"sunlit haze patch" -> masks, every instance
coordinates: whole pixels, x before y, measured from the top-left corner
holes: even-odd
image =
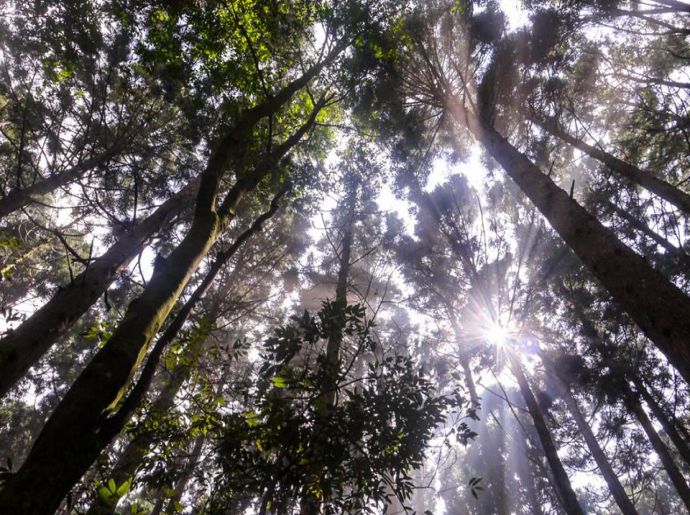
[[[505,15],[508,25],[509,30],[513,31],[526,25],[529,20],[529,13],[523,8],[521,3],[517,0],[499,0],[499,4],[501,9]]]

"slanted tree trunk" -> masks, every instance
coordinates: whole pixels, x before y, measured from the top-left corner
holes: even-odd
[[[192,224],[188,233],[160,267],[156,268],[147,288],[137,300],[131,303],[124,318],[107,343],[94,357],[74,383],[43,428],[23,466],[5,482],[0,493],[0,511],[9,515],[29,513],[38,515],[52,513],[69,490],[94,461],[103,447],[98,432],[106,415],[117,406],[132,375],[145,355],[149,346],[192,275],[234,214],[240,201],[271,171],[277,162],[313,125],[316,116],[325,103],[323,99],[318,102],[306,123],[251,173],[240,176],[219,207],[216,203],[220,182],[227,169],[242,158],[256,123],[265,116],[272,115],[303,86],[325,65],[323,61],[268,100],[244,114],[217,144],[202,175]]]
[[[624,397],[623,399],[627,407],[635,416],[645,432],[669,477],[674,485],[679,496],[688,510],[690,510],[690,488],[687,483],[681,472],[675,463],[668,449],[653,425],[643,408],[637,393],[632,390],[625,381],[626,387],[623,392]]]
[[[626,80],[631,80],[638,83],[647,84],[653,84],[684,89],[690,89],[690,83],[670,80],[653,77],[643,76],[645,77],[638,77],[631,75],[624,74],[619,77]]]
[[[219,252],[204,278],[178,312],[154,346],[136,384],[113,417],[106,419],[103,423],[100,432],[102,451],[116,435],[120,433],[147,392],[163,351],[176,337],[198,302],[210,287],[218,273],[245,242],[259,231],[264,223],[278,211],[280,198],[285,194],[287,188],[283,188],[272,200],[270,209],[257,218],[247,230],[243,232],[227,250]],[[110,474],[109,479],[113,479],[118,486],[133,477],[153,443],[152,435],[144,433],[134,438],[123,451]],[[179,364],[171,372],[171,376],[165,383],[161,392],[151,407],[147,416],[158,416],[167,413],[174,405],[175,397],[188,378],[192,370],[191,365]],[[196,363],[202,342],[194,340],[185,349],[183,363]],[[97,499],[88,514],[112,513],[114,508]]]
[[[637,515],[637,511],[626,493],[624,488],[619,481],[604,452],[601,448],[594,433],[582,414],[576,400],[573,396],[568,386],[561,380],[553,366],[547,359],[543,359],[559,395],[563,400],[570,414],[574,420],[587,445],[619,508],[624,515]]]
[[[588,144],[562,130],[554,120],[541,119],[534,117],[533,120],[546,131],[601,162],[610,169],[634,183],[648,190],[683,211],[686,215],[690,215],[690,195],[663,180],[657,178],[652,174],[622,160],[609,153]]]
[[[51,347],[107,290],[110,285],[127,265],[165,225],[170,219],[176,215],[192,201],[198,186],[198,181],[194,181],[165,202],[133,229],[125,234],[102,255],[94,261],[68,285],[61,287],[54,296],[23,323],[0,340],[0,397],[4,396]]]
[[[41,180],[26,188],[14,190],[0,200],[0,220],[4,217],[13,212],[29,205],[37,200],[42,196],[50,193],[61,187],[66,185],[82,176],[87,172],[97,166],[110,160],[123,150],[123,145],[116,144],[103,152],[84,161],[64,171]]]
[[[676,0],[656,0],[656,3],[660,4],[665,5],[674,9],[679,12],[690,13],[690,5],[680,1]]]
[[[665,238],[654,231],[643,222],[613,203],[607,201],[605,205],[618,216],[627,222],[638,231],[645,235],[667,251],[670,254],[677,258],[685,266],[690,268],[690,256],[682,249],[674,245]]]
[[[637,391],[650,409],[655,418],[657,419],[668,436],[678,451],[686,466],[690,468],[690,448],[678,431],[674,423],[669,418],[665,411],[644,385],[639,377],[633,377],[633,382]]]
[[[615,301],[621,304],[635,322],[686,380],[690,382],[690,347],[687,336],[690,332],[690,298],[654,269],[641,257],[621,242],[612,231],[605,227],[558,186],[524,155],[499,134],[492,126],[466,111],[463,105],[451,95],[447,101],[452,115],[460,123],[465,124],[493,158],[498,162],[549,222],[554,229],[610,293]]]
[[[509,355],[511,370],[516,378],[521,394],[524,399],[532,419],[540,441],[551,470],[555,489],[562,504],[563,510],[569,515],[584,515],[585,512],[581,508],[563,465],[557,453],[557,448],[553,440],[540,407],[531,389],[518,360],[514,355]]]

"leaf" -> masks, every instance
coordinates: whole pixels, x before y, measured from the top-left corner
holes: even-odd
[[[117,492],[117,486],[114,480],[115,479],[110,478],[108,481],[107,485],[110,492],[114,494]]]
[[[271,380],[275,388],[282,389],[286,388],[288,385],[286,378],[285,378],[281,376],[274,376]]]
[[[112,493],[107,487],[103,486],[99,488],[97,492],[99,497],[103,502],[109,506],[112,504]]]
[[[120,497],[124,496],[129,490],[132,482],[132,478],[131,477],[124,481],[117,489],[116,494],[119,498]]]

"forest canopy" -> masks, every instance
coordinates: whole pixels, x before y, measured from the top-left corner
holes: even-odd
[[[1,0],[0,19],[0,515],[99,514],[305,514],[690,514],[690,3],[684,0]]]

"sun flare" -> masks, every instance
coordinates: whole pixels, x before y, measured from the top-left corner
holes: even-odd
[[[504,327],[497,323],[493,323],[486,331],[486,339],[490,344],[494,346],[501,347],[506,345],[509,339],[509,331]]]

